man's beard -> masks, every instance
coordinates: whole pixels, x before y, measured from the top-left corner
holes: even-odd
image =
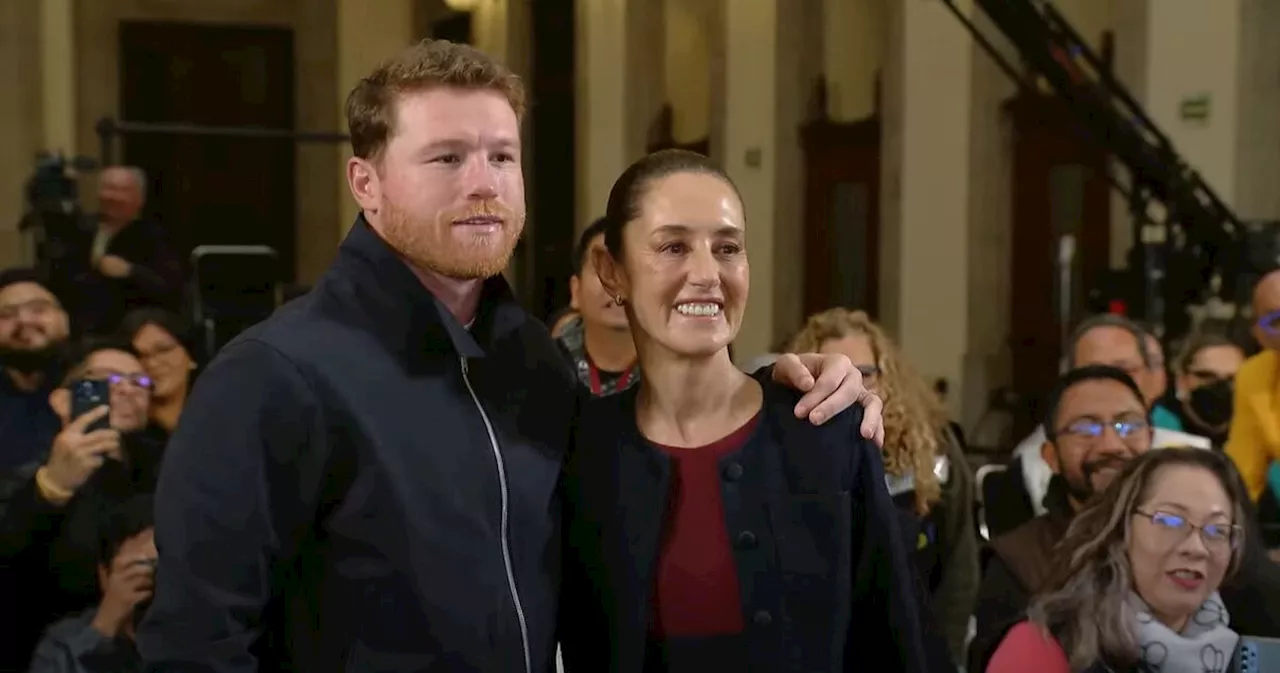
[[[433,271],[450,278],[463,280],[486,279],[502,273],[506,268],[523,231],[524,219],[509,208],[495,201],[478,203],[467,210],[441,211],[432,219],[414,217],[391,202],[384,202],[381,235],[399,253],[417,268]],[[453,237],[454,221],[479,216],[495,216],[503,219],[502,229],[493,234],[475,236],[473,240],[456,241]]]
[[[1082,505],[1089,500],[1100,490],[1105,490],[1111,483],[1103,484],[1101,489],[1095,487],[1093,479],[1094,475],[1104,469],[1116,468],[1116,475],[1125,467],[1131,458],[1124,458],[1117,456],[1110,456],[1085,463],[1081,467],[1081,474],[1079,478],[1063,475],[1063,481],[1071,498]]]
[[[51,370],[58,361],[61,354],[61,344],[52,342],[43,347],[35,349],[27,348],[19,348],[0,346],[0,366],[26,375],[37,373],[45,373]]]

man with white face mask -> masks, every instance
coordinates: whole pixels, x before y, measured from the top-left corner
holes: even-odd
[[[196,384],[170,443],[157,496],[156,539],[159,555],[154,602],[138,633],[139,650],[153,671],[485,671],[491,673],[542,673],[554,664],[561,553],[558,482],[575,421],[578,387],[546,328],[520,308],[502,276],[526,221],[519,127],[526,97],[519,79],[495,60],[468,46],[439,41],[408,47],[361,80],[346,101],[353,155],[347,165],[347,184],[362,210],[331,267],[313,289],[225,347]],[[879,435],[879,403],[863,389],[847,358],[790,358],[774,374],[812,393],[797,411],[819,421],[859,400],[868,404],[873,421],[862,432]]]

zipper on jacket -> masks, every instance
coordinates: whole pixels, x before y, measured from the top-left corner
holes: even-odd
[[[509,496],[504,465],[501,452],[493,426],[469,379],[467,359],[463,356],[460,360],[463,379],[472,400],[480,414],[488,435],[490,445],[495,461],[501,496],[501,520],[500,524],[501,546],[509,590],[514,604],[519,625],[526,673],[532,673],[530,647],[525,617],[518,591],[508,539],[508,526]]]

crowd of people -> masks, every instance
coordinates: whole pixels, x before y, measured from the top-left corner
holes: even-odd
[[[706,156],[672,149],[642,157],[616,179],[604,215],[583,232],[574,256],[570,307],[546,326],[521,309],[502,277],[525,219],[519,128],[526,102],[520,80],[487,55],[463,45],[431,40],[402,51],[362,80],[346,101],[353,153],[345,175],[361,212],[330,269],[312,289],[227,345],[206,367],[169,302],[180,276],[163,245],[126,249],[145,194],[137,171],[116,168],[104,174],[104,222],[68,260],[85,263],[68,274],[17,268],[0,273],[0,583],[9,599],[0,610],[0,670],[64,673],[159,671],[419,671],[687,673],[695,671],[1140,671],[1236,673],[1244,637],[1280,637],[1280,567],[1268,555],[1256,503],[1280,485],[1266,473],[1279,455],[1280,270],[1263,277],[1254,296],[1259,356],[1220,334],[1193,334],[1169,375],[1159,339],[1122,315],[1093,316],[1078,325],[1063,353],[1064,373],[1041,403],[1042,425],[1011,451],[1008,468],[979,484],[970,465],[964,432],[883,327],[864,312],[836,307],[808,318],[768,367],[736,366],[730,352],[749,300],[748,215],[732,178]],[[113,188],[132,206],[111,215]]]

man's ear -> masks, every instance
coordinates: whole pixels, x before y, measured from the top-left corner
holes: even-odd
[[[48,400],[50,406],[55,413],[61,420],[64,425],[70,422],[71,402],[70,391],[65,388],[58,388],[50,392]]]
[[[570,277],[570,289],[571,293],[570,302],[570,308],[575,311],[581,311],[579,295],[581,283],[580,277],[577,273]]]
[[[593,266],[597,273],[603,287],[610,297],[616,298],[620,295],[625,301],[629,289],[624,271],[621,266],[605,248],[597,247],[592,250],[592,256]]]
[[[1048,465],[1054,474],[1061,474],[1061,466],[1057,450],[1054,444],[1050,441],[1046,440],[1041,447],[1041,457]]]
[[[370,213],[377,213],[381,203],[381,193],[379,176],[377,168],[371,160],[352,157],[347,161],[346,176],[351,193],[363,211]]]

